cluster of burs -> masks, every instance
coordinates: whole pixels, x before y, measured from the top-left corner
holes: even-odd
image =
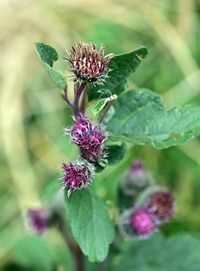
[[[155,185],[154,180],[150,172],[145,169],[141,161],[135,160],[129,170],[123,178],[119,186],[118,193],[119,202],[120,208],[120,212],[119,227],[121,234],[124,238],[139,238],[144,239],[149,237],[155,232],[159,230],[159,226],[169,221],[173,218],[175,211],[175,200],[173,195],[167,188],[158,186]]]

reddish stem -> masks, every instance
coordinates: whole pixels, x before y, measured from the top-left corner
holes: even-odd
[[[85,109],[87,100],[87,88],[85,87],[83,91],[81,102],[80,107],[80,112],[85,113]]]
[[[84,257],[81,250],[80,249],[72,240],[69,236],[68,233],[66,223],[65,223],[63,218],[60,217],[59,221],[58,222],[58,228],[66,244],[73,256],[75,263],[76,271],[84,271]]]
[[[69,101],[67,91],[67,85],[64,89],[64,93],[61,94],[64,101],[66,101],[66,102],[73,110],[73,104]]]
[[[74,110],[74,114],[76,115],[80,112],[79,103],[81,95],[84,90],[86,86],[87,82],[84,82],[79,85],[78,86],[75,90],[75,97],[73,105]]]

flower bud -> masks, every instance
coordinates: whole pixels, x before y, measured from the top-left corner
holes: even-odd
[[[50,210],[47,208],[39,208],[37,209],[29,209],[26,214],[28,227],[32,230],[33,233],[38,234],[42,234],[47,230],[51,223],[52,218]]]
[[[149,212],[145,209],[144,208],[140,208],[140,209],[133,210],[133,212],[130,219],[130,223],[134,231],[139,235],[147,236],[153,233],[155,229],[155,224],[153,218]]]
[[[68,197],[70,196],[73,191],[84,188],[90,184],[91,184],[93,175],[95,170],[93,165],[92,165],[86,161],[82,160],[71,163],[67,163],[69,164],[63,163],[64,175],[62,178],[63,182],[63,188],[68,188]]]
[[[134,207],[132,208],[127,210],[123,212],[120,218],[119,228],[120,232],[123,237],[123,238],[132,239],[145,239],[151,236],[157,229],[154,219],[150,212],[146,208],[140,207]]]
[[[92,124],[89,119],[89,118],[81,114],[78,114],[75,118],[74,116],[75,124],[69,129],[65,129],[65,132],[70,135],[72,142],[79,146],[81,155],[82,157],[91,163],[98,164],[104,156],[105,155],[104,146],[103,144],[107,137],[107,135],[101,128],[97,126]]]
[[[135,193],[140,192],[146,188],[153,183],[153,179],[149,172],[146,170],[145,169],[141,161],[139,160],[135,160],[132,165],[130,169],[126,175],[121,183],[121,189],[123,190],[124,194],[130,196],[128,195],[133,196]]]
[[[158,221],[162,222],[162,221],[170,219],[174,216],[175,210],[175,200],[173,195],[170,191],[166,190],[161,190],[153,193],[149,196],[149,200],[148,201],[147,206],[150,211]]]
[[[104,48],[101,44],[99,51],[94,43],[88,43],[80,42],[75,44],[67,54],[67,59],[71,67],[72,72],[76,75],[76,79],[94,83],[97,84],[102,84],[107,76],[108,70],[109,72],[108,64],[113,57],[115,55],[111,54],[105,56],[104,53]]]

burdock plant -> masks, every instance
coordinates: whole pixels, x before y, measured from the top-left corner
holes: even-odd
[[[137,201],[153,184],[151,176],[140,161],[134,162],[130,170],[124,175],[122,164],[118,169],[118,175],[105,181],[116,188],[116,183],[119,179],[123,179],[119,186],[119,197],[129,198],[128,205],[122,208],[120,199],[108,198],[102,198],[96,193],[93,185],[96,181],[97,174],[126,158],[126,153],[133,157],[135,152],[130,153],[132,145],[140,145],[149,144],[157,149],[163,149],[182,144],[200,134],[200,107],[193,105],[188,105],[165,110],[161,96],[147,88],[129,89],[128,78],[135,71],[147,54],[147,49],[143,46],[128,53],[117,55],[111,53],[105,54],[103,44],[99,47],[94,43],[78,42],[63,54],[64,61],[68,75],[67,77],[74,89],[69,91],[66,76],[54,67],[54,62],[58,60],[58,54],[54,48],[43,43],[36,43],[36,50],[43,65],[54,83],[61,91],[61,95],[64,101],[71,110],[73,123],[70,127],[66,122],[64,131],[65,135],[70,138],[71,143],[76,145],[79,151],[76,161],[65,162],[60,161],[60,188],[63,192],[63,203],[66,213],[57,203],[54,207],[55,201],[49,204],[50,208],[34,209],[28,210],[28,217],[30,228],[37,233],[45,233],[50,226],[57,226],[71,251],[75,261],[77,271],[85,270],[86,256],[90,262],[103,262],[96,270],[112,270],[113,263],[116,263],[121,250],[122,241],[123,237],[138,240],[151,237],[161,230],[160,225],[169,221],[174,217],[175,198],[167,189],[159,189],[150,194],[141,201]],[[136,268],[127,267],[123,266],[123,270],[131,270]],[[98,181],[98,185],[103,187],[106,183]],[[164,270],[162,266],[155,264],[156,268]],[[65,213],[67,217],[68,226],[65,223]],[[108,211],[107,201],[110,203]],[[59,191],[54,191],[56,196]]]

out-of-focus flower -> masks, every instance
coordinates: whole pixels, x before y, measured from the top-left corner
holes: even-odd
[[[133,210],[132,215],[131,213],[130,223],[133,229],[138,235],[147,236],[151,235],[155,230],[155,224],[152,216],[148,211],[148,210],[144,208],[141,208]]]
[[[68,188],[68,197],[70,196],[72,192],[78,189],[81,189],[91,184],[93,175],[95,170],[93,165],[84,160],[80,160],[73,163],[63,163],[64,175],[62,178],[63,182],[63,188]]]
[[[67,56],[66,58],[70,64],[72,72],[75,74],[77,79],[89,82],[92,82],[96,84],[102,84],[107,76],[108,70],[109,72],[108,65],[108,64],[112,58],[113,58],[114,54],[104,55],[104,48],[101,44],[99,51],[94,43],[89,43],[79,42],[74,45],[69,52],[67,50]]]
[[[130,169],[126,175],[123,179],[121,183],[121,189],[123,190],[124,194],[130,196],[128,195],[133,196],[135,193],[140,192],[146,188],[153,183],[153,179],[150,173],[144,168],[143,163],[139,160],[135,160],[132,165]]]
[[[85,116],[80,113],[75,118],[74,116],[75,123],[69,129],[65,129],[65,133],[70,135],[72,142],[79,146],[81,155],[82,157],[91,163],[97,164],[98,163],[104,158],[105,153],[104,148],[104,144],[103,144],[107,137],[107,133],[102,129],[98,126],[94,125],[90,122],[89,118]]]
[[[174,216],[175,210],[175,200],[173,195],[170,191],[161,189],[160,191],[157,191],[151,194],[148,201],[147,206],[150,211],[158,221],[161,221],[170,219]]]
[[[157,231],[156,223],[155,223],[153,215],[149,212],[147,208],[141,207],[137,207],[133,206],[133,207],[122,212],[121,217],[120,215],[119,228],[120,232],[123,238],[128,239],[146,239],[150,237],[155,231]]]
[[[30,209],[28,210],[26,215],[28,227],[32,230],[33,233],[40,234],[44,233],[47,230],[51,223],[51,218],[52,218],[50,210],[47,208],[39,208],[37,209]]]

